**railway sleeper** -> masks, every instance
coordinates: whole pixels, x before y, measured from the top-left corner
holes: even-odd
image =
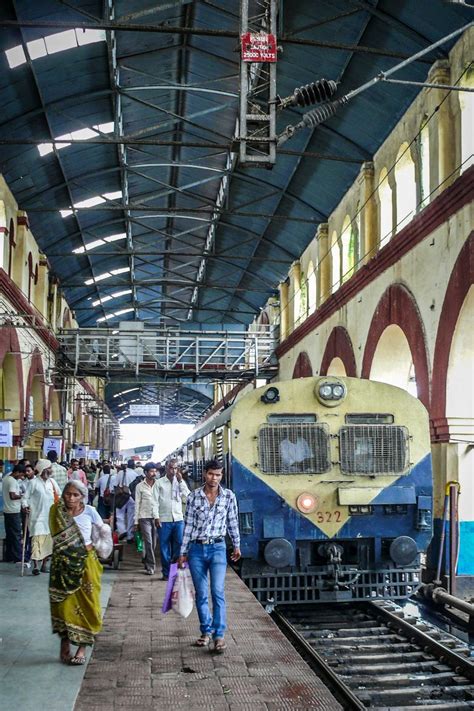
[[[361,637],[341,637],[341,636],[325,638],[307,638],[310,644],[315,645],[336,645],[340,643],[368,644],[372,644],[376,643],[384,646],[388,642],[402,642],[407,643],[407,638],[397,634],[388,634],[385,635]],[[380,640],[380,642],[376,642],[376,640]]]
[[[375,657],[380,656],[386,657],[387,653],[402,654],[408,655],[413,654],[417,654],[421,651],[419,647],[410,643],[406,642],[407,643],[380,645],[375,644],[371,645],[331,645],[329,649],[325,645],[325,654],[350,654],[352,659],[361,658],[372,655]]]
[[[438,662],[431,657],[429,661],[421,661],[410,663],[397,663],[389,660],[384,664],[369,664],[356,666],[340,665],[336,662],[330,660],[326,660],[329,666],[336,668],[338,674],[341,673],[348,675],[382,673],[389,671],[391,673],[415,673],[423,669],[430,669]],[[439,664],[436,670],[439,671]],[[425,656],[425,660],[428,658]]]
[[[309,631],[303,631],[296,628],[306,639],[313,639],[330,640],[334,639],[339,640],[348,640],[352,639],[359,640],[364,639],[371,640],[382,637],[385,639],[394,637],[393,631],[385,627],[379,627],[375,628],[368,628],[359,630],[354,628],[348,629],[340,629],[333,632],[328,630],[322,630],[321,632]]]
[[[300,623],[293,623],[294,627],[300,630],[309,630],[312,632],[322,632],[345,629],[356,629],[356,630],[369,628],[369,629],[374,627],[374,621],[369,619],[364,621],[358,622],[354,620],[347,620],[347,625],[344,625],[340,618],[333,622],[325,620],[321,620],[320,624],[312,621],[308,624]]]
[[[350,659],[351,665],[356,664],[363,664],[380,665],[380,657],[385,656],[386,658],[386,652],[379,650],[379,653],[363,655],[351,654]],[[394,663],[412,663],[425,660],[427,659],[427,655],[418,649],[418,651],[405,653],[394,653],[392,658]],[[328,662],[331,663],[331,659],[327,651],[321,652],[321,653]],[[436,661],[432,657],[428,657],[434,662]],[[388,662],[385,662],[385,669]]]
[[[356,696],[365,704],[377,704],[385,702],[386,705],[396,703],[400,703],[438,699],[445,701],[451,699],[455,699],[463,701],[474,701],[474,687],[470,686],[439,686],[435,687],[425,686],[417,686],[419,687],[402,688],[391,690],[358,691]],[[421,705],[422,704],[418,704],[418,709]]]
[[[468,683],[468,679],[457,677],[453,677],[452,670],[448,669],[447,671],[435,674],[428,674],[416,676],[409,676],[389,673],[380,675],[342,676],[343,681],[352,689],[356,692],[358,688],[381,687],[385,689],[390,688],[399,688],[401,682],[404,686],[418,686],[423,683],[434,686],[438,684],[464,684]]]

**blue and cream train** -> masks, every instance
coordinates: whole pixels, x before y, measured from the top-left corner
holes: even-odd
[[[225,482],[237,495],[240,521],[242,558],[240,574],[261,602],[290,603],[377,598],[404,598],[420,585],[421,556],[425,553],[432,534],[432,478],[428,415],[420,401],[399,388],[372,381],[338,377],[312,377],[273,383],[243,395],[234,404],[199,427],[179,452],[194,478],[199,481],[204,460],[217,455],[225,465]]]

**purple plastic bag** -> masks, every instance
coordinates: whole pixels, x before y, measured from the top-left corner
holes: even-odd
[[[162,607],[162,612],[165,613],[172,609],[172,594],[175,581],[176,577],[177,577],[178,565],[177,563],[172,563],[170,567],[169,575],[163,604]]]

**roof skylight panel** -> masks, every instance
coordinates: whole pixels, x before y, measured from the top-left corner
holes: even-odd
[[[121,274],[129,271],[129,267],[122,267],[124,268],[119,268],[109,271],[111,272],[106,272],[94,277],[88,279],[83,283],[86,285],[90,285],[119,274]]]
[[[118,311],[105,315],[107,316],[100,317],[95,321],[98,323],[103,322],[130,312],[134,311],[134,307],[129,307],[131,308],[122,309]]]
[[[82,254],[90,251],[101,245],[102,245],[124,239],[126,239],[126,233],[120,233],[101,238],[88,243],[84,246],[82,246],[73,250],[73,254]]]
[[[105,41],[106,35],[105,30],[84,29],[71,29],[59,33],[55,33],[26,43],[31,60],[34,61],[42,57],[64,51],[79,46]],[[18,45],[5,52],[9,66],[13,69],[27,62],[27,58],[22,45]]]
[[[87,127],[58,136],[53,139],[56,141],[81,140],[85,141],[95,137],[100,137],[101,134],[106,134],[114,132],[114,122],[107,122],[101,124],[95,125],[91,128]],[[54,151],[54,143],[43,143],[38,145],[38,150],[41,156],[44,156]],[[71,145],[72,144],[68,142],[56,144],[56,149],[61,150]]]
[[[122,191],[121,190],[108,193],[104,193],[84,200],[73,204],[73,208],[84,208],[93,207],[97,205],[101,204],[109,200],[116,200],[122,198]],[[70,209],[60,210],[60,215],[64,218],[73,214],[73,210],[69,208]]]
[[[110,294],[100,298],[92,302],[92,306],[95,307],[103,304],[111,300],[119,297],[125,295],[132,293],[132,289],[128,289]]]

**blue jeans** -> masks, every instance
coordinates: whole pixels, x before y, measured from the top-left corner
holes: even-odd
[[[159,529],[160,551],[162,566],[162,572],[165,577],[169,577],[169,571],[171,562],[176,560],[179,556],[183,536],[184,526],[184,521],[176,521],[174,522],[163,522]]]
[[[199,618],[201,634],[211,636],[215,639],[224,637],[226,626],[226,608],[224,588],[227,562],[225,541],[216,544],[204,545],[191,543],[188,554],[188,562],[196,594],[196,606]],[[208,573],[210,573],[210,582],[213,610],[211,619],[208,597]]]

